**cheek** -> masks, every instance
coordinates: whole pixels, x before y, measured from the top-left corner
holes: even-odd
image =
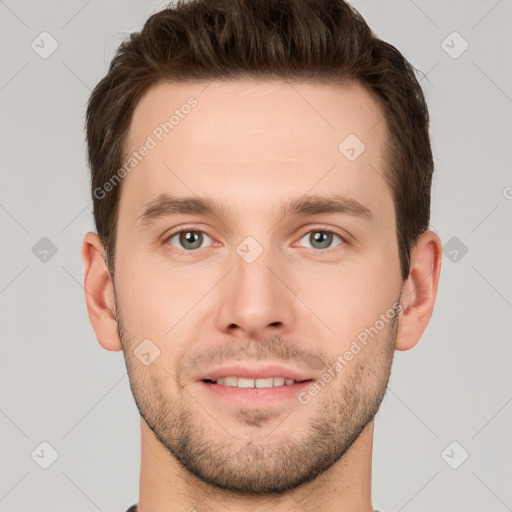
[[[346,345],[367,327],[372,326],[381,318],[381,314],[393,315],[390,309],[398,298],[401,284],[398,263],[377,254],[372,257],[354,259],[349,262],[341,263],[337,266],[302,266],[301,272],[293,277],[296,284],[296,293],[312,313],[303,325],[306,329],[317,323],[327,338],[331,338],[337,351]]]
[[[140,336],[149,337],[153,336],[158,339],[172,338],[173,332],[182,327],[181,320],[185,318],[193,317],[195,311],[193,307],[210,287],[209,282],[209,274],[204,271],[194,271],[188,264],[180,267],[171,266],[159,250],[152,253],[131,251],[131,258],[122,257],[129,252],[122,252],[124,248],[119,247],[119,257],[116,266],[116,285],[120,306],[125,324]],[[212,284],[215,276],[211,271]]]

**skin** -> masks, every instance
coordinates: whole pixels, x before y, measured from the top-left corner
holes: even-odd
[[[417,344],[430,319],[436,295],[441,261],[441,241],[433,231],[424,232],[412,253],[410,272],[406,282],[401,280],[392,193],[383,178],[386,128],[378,102],[358,84],[335,85],[248,81],[154,85],[137,104],[126,148],[137,150],[156,127],[193,95],[199,103],[124,179],[120,201],[114,284],[105,264],[105,251],[95,232],[85,234],[82,250],[87,309],[99,343],[107,350],[124,352],[131,387],[141,415],[141,464],[139,508],[141,512],[195,509],[213,511],[290,511],[307,510],[371,512],[371,473],[374,418],[385,393],[395,350],[409,350]],[[267,362],[292,366],[319,380],[360,333],[374,323],[400,299],[401,309],[307,405],[294,398],[267,405],[239,406],[210,395],[196,379],[209,370],[236,361],[252,366]],[[146,206],[163,192],[179,196],[213,197],[226,209],[222,217],[194,214],[162,217],[140,229],[138,218]],[[372,212],[371,220],[344,214],[323,213],[306,217],[280,216],[280,204],[310,194],[325,196],[335,193],[357,200]],[[338,144],[351,132],[364,142],[366,149],[353,163],[338,151]],[[135,356],[134,349],[148,337],[161,353],[148,367]],[[235,249],[250,235],[264,250],[252,263],[247,263]],[[192,244],[174,235],[181,228],[205,233],[200,249],[187,249]],[[323,247],[313,237],[324,228],[337,233]]]

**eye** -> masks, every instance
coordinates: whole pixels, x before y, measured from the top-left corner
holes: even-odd
[[[186,229],[177,232],[171,235],[166,239],[166,243],[168,242],[175,247],[182,250],[191,251],[201,248],[204,241],[205,237],[211,241],[211,238],[207,234],[202,231],[190,229]],[[178,246],[172,242],[173,239],[177,239]]]
[[[341,236],[336,233],[332,231],[320,229],[310,231],[304,235],[299,241],[299,242],[305,239],[312,245],[310,247],[316,250],[320,250],[327,249],[331,248],[333,237],[340,239],[341,243],[335,245],[341,245],[345,243],[345,240]]]

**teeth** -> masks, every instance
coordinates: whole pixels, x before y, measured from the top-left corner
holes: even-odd
[[[255,381],[254,379],[250,379],[239,377],[238,378],[238,387],[253,388],[255,385]]]
[[[227,376],[229,377],[220,378],[215,381],[217,384],[221,384],[229,386],[245,388],[266,388],[287,385],[291,385],[295,383],[295,380],[282,377],[275,377],[254,379],[232,376]]]
[[[255,387],[258,388],[265,388],[272,387],[275,385],[280,385],[275,383],[278,379],[278,378],[273,379],[275,378],[269,377],[271,378],[264,378],[256,379],[254,382]],[[239,381],[240,383],[240,378]]]
[[[237,386],[237,378],[236,376],[234,377],[228,377],[224,378],[224,385],[233,386]]]

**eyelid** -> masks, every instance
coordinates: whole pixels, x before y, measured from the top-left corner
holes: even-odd
[[[177,227],[165,232],[163,235],[164,241],[166,241],[170,238],[184,231],[190,231],[201,232],[207,234],[208,234],[205,230],[200,228],[196,225],[181,225]]]

